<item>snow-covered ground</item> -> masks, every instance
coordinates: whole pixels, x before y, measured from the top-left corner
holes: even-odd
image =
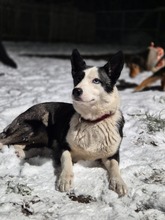
[[[108,189],[108,183],[106,171],[96,164],[82,161],[74,165],[75,184],[73,199],[79,201],[74,201],[65,193],[61,193],[55,189],[56,176],[52,161],[48,158],[35,157],[27,161],[22,161],[16,157],[12,145],[9,149],[6,145],[0,153],[0,220],[24,220],[28,219],[45,220],[73,220],[130,220],[134,219],[145,220],[165,220],[165,102],[165,93],[158,90],[151,90],[136,93],[132,93],[133,88],[127,88],[120,91],[121,97],[121,107],[125,117],[124,138],[121,147],[121,171],[123,178],[127,184],[129,191],[127,195],[119,199],[116,193]],[[61,45],[23,44],[5,43],[8,52],[18,65],[18,69],[15,70],[0,64],[0,73],[4,73],[0,78],[0,132],[19,114],[34,104],[47,101],[56,101],[71,102],[72,79],[70,72],[70,61],[68,60],[19,56],[21,53],[30,52],[42,52],[47,50],[48,52],[61,51],[71,53],[71,49],[76,47],[76,45]],[[125,66],[120,78],[131,83],[139,83],[147,76],[152,73],[146,72],[131,80],[128,75],[128,70]],[[89,47],[80,45],[80,53],[84,49],[87,53],[90,50],[96,53],[100,51],[98,48]],[[103,60],[97,61],[87,60],[88,63],[98,66],[104,64]],[[84,196],[81,200],[80,194]],[[108,50],[107,46],[104,50]],[[84,203],[86,198],[87,203]]]

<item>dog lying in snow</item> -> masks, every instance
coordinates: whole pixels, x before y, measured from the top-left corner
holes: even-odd
[[[122,131],[124,123],[124,119],[120,109],[120,104],[118,92],[115,84],[119,77],[123,67],[124,61],[122,52],[119,52],[112,57],[108,63],[101,67],[92,67],[87,65],[79,53],[76,48],[72,53],[71,57],[72,75],[74,84],[74,88],[72,92],[73,105],[68,103],[47,102],[35,105],[20,115],[0,133],[0,141],[1,145],[17,145],[17,155],[23,155],[23,148],[28,149],[36,148],[40,149],[45,146],[55,149],[55,158],[60,160],[62,170],[58,182],[58,186],[61,191],[69,191],[73,186],[73,173],[72,162],[75,162],[79,160],[101,160],[108,172],[109,176],[109,184],[111,189],[115,191],[121,196],[126,194],[127,188],[120,174],[119,165],[119,149],[123,135]],[[21,148],[18,150],[18,145]]]
[[[161,86],[162,90],[165,90],[165,58],[164,49],[161,47],[155,47],[154,43],[152,42],[150,46],[145,50],[139,53],[132,55],[128,57],[126,55],[126,63],[130,70],[130,77],[133,78],[137,76],[140,72],[147,71],[151,71],[153,72],[152,76],[150,76],[139,84],[134,90],[135,92],[140,91],[149,86],[158,80],[162,81],[161,82]]]

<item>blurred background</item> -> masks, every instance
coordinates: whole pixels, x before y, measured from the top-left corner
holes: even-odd
[[[131,46],[145,47],[149,45],[151,41],[164,47],[165,45],[165,1],[161,0],[152,0],[148,1],[144,0],[126,0],[128,1],[117,0],[67,0],[0,0],[0,37],[1,41],[18,41],[47,42],[53,43],[56,42],[68,42],[88,44],[107,44]]]

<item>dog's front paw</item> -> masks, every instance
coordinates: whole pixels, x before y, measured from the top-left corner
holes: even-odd
[[[60,176],[58,182],[58,184],[57,184],[60,191],[62,192],[66,192],[70,191],[73,187],[73,180],[74,174],[72,173],[68,173],[70,172],[63,171]]]
[[[121,177],[110,177],[109,181],[109,185],[110,189],[116,192],[116,194],[117,192],[119,196],[125,196],[123,195],[127,194],[127,190],[128,192],[126,184],[124,182]]]

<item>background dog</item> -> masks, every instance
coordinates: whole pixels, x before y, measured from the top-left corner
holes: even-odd
[[[158,80],[162,81],[161,82],[161,89],[164,90],[165,90],[165,58],[164,49],[161,47],[155,47],[153,42],[151,45],[145,50],[141,52],[130,56],[126,56],[126,63],[130,70],[130,77],[133,78],[137,76],[140,72],[147,71],[152,71],[153,73],[153,75],[149,77],[140,83],[134,90],[134,92],[140,91],[149,86]]]
[[[74,88],[72,92],[73,105],[68,103],[52,103],[54,102],[43,103],[33,106],[29,109],[17,117],[0,135],[0,141],[2,145],[18,145],[23,149],[35,147],[39,148],[45,146],[52,148],[53,147],[55,151],[55,159],[60,160],[62,170],[58,182],[58,186],[61,191],[69,191],[73,186],[73,167],[72,162],[76,162],[79,160],[100,160],[108,171],[110,188],[115,191],[120,195],[126,194],[127,188],[121,177],[119,167],[119,149],[123,135],[122,131],[124,123],[124,119],[120,109],[120,102],[118,92],[115,85],[120,75],[124,64],[124,60],[122,52],[119,52],[110,59],[110,61],[101,67],[91,67],[87,65],[76,48],[72,53],[71,59],[72,71],[72,75],[74,84]],[[17,151],[18,155],[24,151]]]
[[[150,46],[145,50],[131,55],[126,55],[125,58],[126,65],[129,67],[130,71],[129,75],[132,78],[136,77],[140,72],[147,71],[151,71],[155,72],[159,70],[161,68],[165,66],[164,55],[164,49],[161,47],[155,47],[154,43],[152,42]]]

